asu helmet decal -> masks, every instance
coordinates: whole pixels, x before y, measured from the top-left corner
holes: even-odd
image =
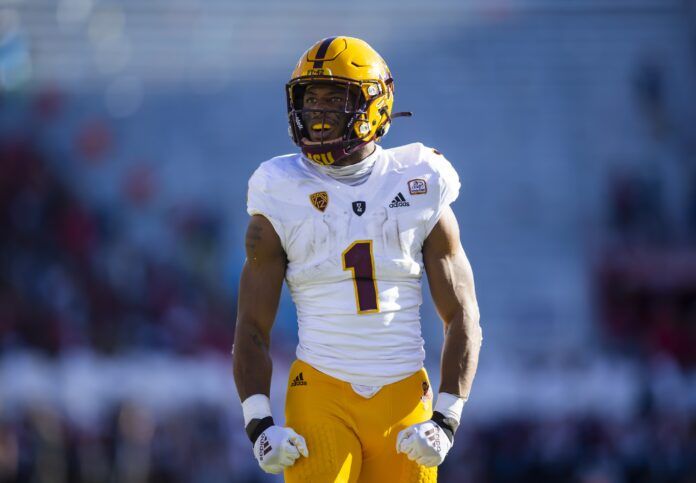
[[[316,43],[301,56],[286,86],[289,132],[294,143],[299,146],[307,157],[320,164],[329,165],[352,153],[372,140],[377,140],[386,134],[389,128],[394,97],[394,86],[392,77],[387,65],[380,55],[367,43],[357,38],[339,36],[324,39]],[[355,98],[355,105],[346,105],[341,114],[349,115],[349,119],[342,137],[325,141],[311,141],[303,117],[303,112],[309,111],[303,105],[304,90],[312,83],[330,83],[345,87],[346,91],[351,90]]]

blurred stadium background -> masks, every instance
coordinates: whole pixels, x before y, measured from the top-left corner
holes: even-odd
[[[314,41],[334,33],[363,37],[386,58],[396,79],[396,110],[414,110],[415,118],[396,121],[383,146],[419,141],[441,150],[458,169],[464,186],[454,208],[460,220],[463,242],[474,268],[485,336],[479,371],[455,446],[440,472],[443,482],[696,482],[696,2],[690,0],[483,0],[348,2],[217,0],[0,0],[0,482],[279,482],[258,470],[246,439],[231,371],[236,289],[242,263],[246,181],[260,161],[295,150],[286,134],[284,84],[299,55]],[[273,337],[275,372],[272,398],[281,419],[285,380],[296,342],[294,306],[284,295]],[[429,303],[422,308],[429,369],[436,384],[442,327]]]

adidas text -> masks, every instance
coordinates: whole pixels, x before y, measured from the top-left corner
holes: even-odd
[[[407,201],[401,192],[399,192],[392,201],[389,205],[390,208],[403,207],[411,206],[410,205],[408,201]]]

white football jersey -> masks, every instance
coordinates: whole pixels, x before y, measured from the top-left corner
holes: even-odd
[[[299,332],[298,358],[329,375],[353,384],[379,386],[395,382],[411,375],[422,367],[425,356],[420,324],[422,261],[422,244],[439,218],[442,210],[457,198],[460,184],[456,171],[440,153],[419,143],[415,143],[391,149],[376,148],[373,172],[362,185],[350,186],[321,173],[299,154],[281,156],[262,163],[250,179],[247,210],[250,215],[261,214],[270,221],[278,234],[288,259],[286,280],[297,309]]]

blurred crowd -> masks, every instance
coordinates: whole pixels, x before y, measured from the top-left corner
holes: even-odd
[[[197,483],[270,481],[257,468],[244,433],[232,425],[226,408],[207,405],[197,405],[169,413],[155,415],[142,407],[126,401],[111,410],[95,425],[88,428],[73,424],[51,406],[31,406],[10,418],[0,414],[0,482],[50,482],[61,483],[116,482]],[[536,483],[543,482],[613,483],[628,482],[693,482],[696,474],[696,422],[683,415],[658,412],[646,406],[641,413],[622,421],[608,421],[597,416],[538,419],[508,419],[472,425],[465,421],[457,435],[457,443],[440,470],[440,482],[449,483],[510,482]]]
[[[633,248],[629,250],[619,250],[608,253],[601,266],[597,288],[600,301],[600,313],[606,324],[606,332],[609,345],[613,348],[646,360],[666,353],[685,368],[692,368],[696,362],[696,266],[696,250],[680,250],[665,252],[661,250]]]
[[[696,280],[696,148],[692,123],[679,122],[670,108],[665,90],[665,71],[655,62],[637,63],[633,81],[633,96],[641,127],[641,135],[635,142],[642,154],[632,165],[616,168],[609,180],[607,213],[609,241],[598,257],[596,294],[601,318],[605,323],[606,334],[612,347],[644,359],[667,353],[685,367],[692,367],[696,361]]]
[[[0,481],[5,482],[134,482],[217,482],[228,481],[246,467],[247,473],[253,460],[238,462],[239,457],[251,458],[250,452],[231,452],[232,443],[230,435],[243,433],[230,430],[223,408],[206,405],[195,405],[164,415],[155,415],[141,405],[124,402],[108,412],[93,425],[72,424],[65,416],[49,405],[36,405],[28,407],[10,419],[0,417]]]
[[[520,418],[476,426],[458,433],[457,442],[440,472],[442,482],[563,482],[604,483],[627,482],[692,482],[696,471],[696,422],[670,414],[660,415],[648,412],[623,422],[611,421],[592,416],[539,420]]]
[[[130,242],[121,225],[122,210],[94,207],[81,199],[78,193],[55,172],[30,138],[0,139],[0,352],[29,348],[55,356],[68,349],[85,348],[108,354],[127,349],[147,348],[186,354],[209,350],[229,351],[232,345],[233,318],[234,308],[232,295],[223,291],[219,283],[211,283],[206,260],[219,256],[219,218],[204,210],[185,210],[172,214],[170,221],[181,249],[179,257],[158,257]]]

